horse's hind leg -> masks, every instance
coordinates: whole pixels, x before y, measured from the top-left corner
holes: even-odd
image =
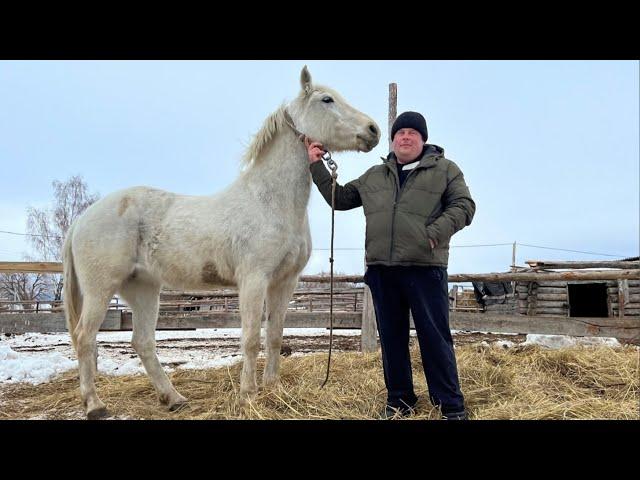
[[[176,391],[161,365],[156,352],[155,332],[158,316],[160,285],[144,282],[140,280],[130,280],[123,284],[120,293],[132,310],[133,331],[132,340],[132,346],[139,356],[149,377],[159,396],[159,400],[173,411],[188,401]]]
[[[106,416],[107,412],[105,405],[98,397],[95,386],[95,377],[97,368],[96,361],[96,336],[105,317],[109,302],[112,296],[112,291],[99,294],[85,293],[83,301],[82,311],[79,322],[74,332],[76,343],[79,367],[80,387],[81,396],[88,419],[96,419]]]
[[[281,346],[282,346],[284,322],[288,305],[297,284],[297,274],[291,277],[271,284],[268,290],[266,306],[266,339],[265,343],[266,351],[266,365],[263,376],[263,384],[267,387],[275,384],[278,380]]]
[[[242,333],[241,348],[243,355],[243,366],[240,384],[240,400],[243,404],[254,397],[257,392],[256,369],[257,358],[260,346],[260,331],[267,286],[267,279],[261,275],[253,275],[244,279],[239,286],[239,303],[241,319]]]

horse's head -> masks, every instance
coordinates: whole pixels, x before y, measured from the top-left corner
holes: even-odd
[[[297,128],[311,139],[322,143],[325,149],[333,151],[358,151],[369,152],[377,145],[380,139],[380,128],[371,118],[351,106],[335,91],[326,87],[313,84],[310,74],[306,66],[302,70],[300,79],[302,89],[299,95],[291,104],[288,109],[295,122]]]

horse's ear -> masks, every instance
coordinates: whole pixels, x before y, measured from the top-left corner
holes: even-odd
[[[311,91],[312,85],[312,79],[306,65],[302,69],[300,78],[302,90],[307,94]]]

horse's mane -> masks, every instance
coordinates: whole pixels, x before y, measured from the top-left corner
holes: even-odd
[[[267,117],[261,128],[255,135],[252,141],[242,159],[242,163],[247,166],[257,162],[262,151],[276,135],[280,129],[286,125],[285,116],[285,112],[286,106],[283,104],[274,112]]]

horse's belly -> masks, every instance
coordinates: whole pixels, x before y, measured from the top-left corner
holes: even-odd
[[[227,287],[235,285],[233,273],[226,268],[224,260],[206,252],[201,252],[197,249],[188,250],[171,250],[167,248],[160,248],[155,253],[152,260],[153,268],[159,275],[164,285],[173,289],[198,289],[207,290],[215,288]]]

